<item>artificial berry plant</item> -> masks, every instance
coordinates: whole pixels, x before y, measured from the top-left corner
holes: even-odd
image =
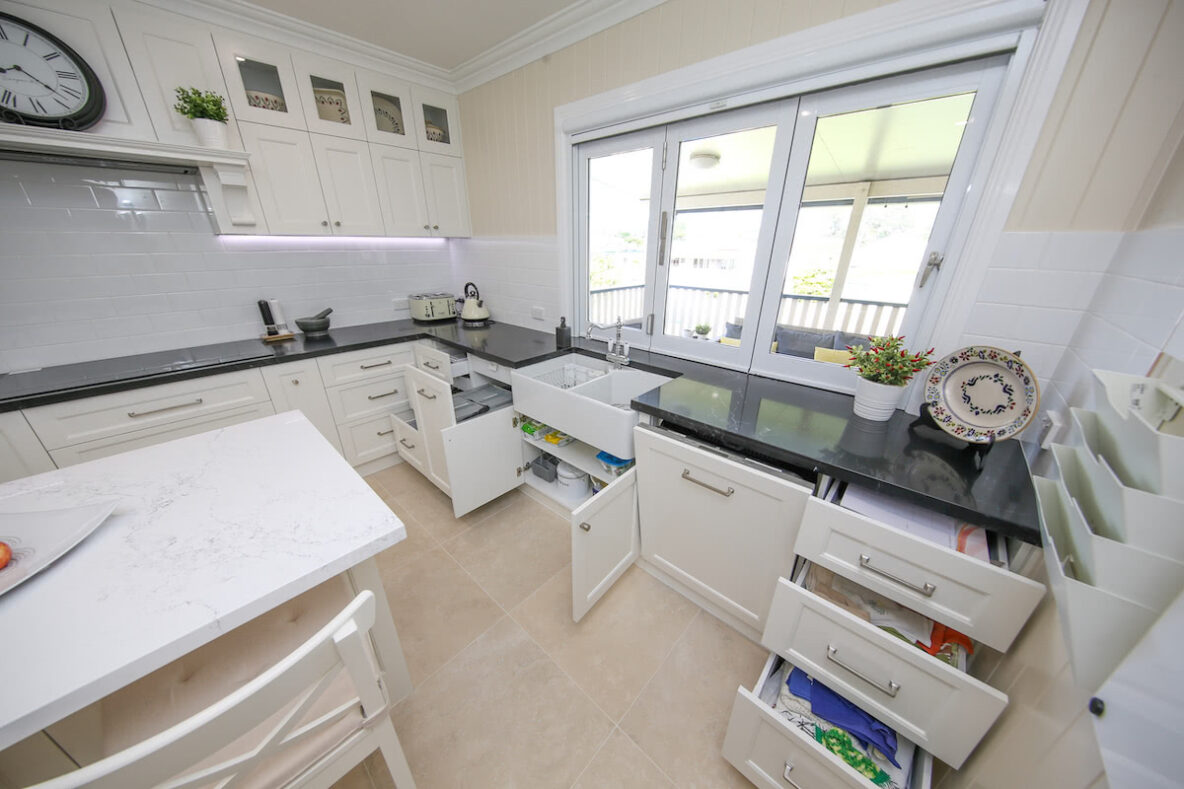
[[[865,350],[863,345],[845,346],[850,353],[850,363],[844,366],[856,369],[860,376],[872,382],[895,386],[904,386],[915,374],[934,363],[929,359],[935,349],[914,353],[903,347],[904,336],[872,337],[868,336],[871,346]]]

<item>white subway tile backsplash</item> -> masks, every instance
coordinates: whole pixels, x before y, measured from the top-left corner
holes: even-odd
[[[1052,234],[1047,232],[1006,232],[1001,234],[992,259],[992,267],[1016,269],[1036,269],[1040,268]]]
[[[0,314],[0,372],[26,369],[257,336],[262,330],[255,302],[261,298],[280,298],[290,319],[334,306],[333,324],[339,326],[408,317],[394,310],[390,301],[420,290],[450,289],[452,277],[449,242],[425,240],[252,237],[217,237],[198,180],[193,176],[25,162],[0,162]]]
[[[1050,270],[1074,272],[1093,272],[1098,273],[1107,271],[1124,234],[1119,232],[1061,232],[1049,234],[1050,238],[1041,267]]]

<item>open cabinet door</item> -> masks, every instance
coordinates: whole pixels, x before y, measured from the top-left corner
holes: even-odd
[[[454,512],[457,518],[522,484],[523,465],[521,432],[516,426],[513,408],[507,406],[449,427],[441,432]]]
[[[637,558],[640,552],[639,523],[636,490],[636,469],[630,469],[572,513],[572,570],[573,620],[578,622]]]

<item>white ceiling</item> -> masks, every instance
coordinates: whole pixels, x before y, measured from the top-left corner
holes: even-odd
[[[451,70],[502,42],[569,7],[582,4],[571,0],[421,0],[417,2],[407,0],[250,0],[256,5],[373,44],[446,70]]]

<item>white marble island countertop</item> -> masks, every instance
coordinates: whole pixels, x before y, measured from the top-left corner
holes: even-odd
[[[0,511],[45,510],[114,498],[119,504],[105,523],[65,556],[0,599],[0,678],[0,750],[370,557],[406,537],[403,524],[300,412],[289,412],[0,485]]]

